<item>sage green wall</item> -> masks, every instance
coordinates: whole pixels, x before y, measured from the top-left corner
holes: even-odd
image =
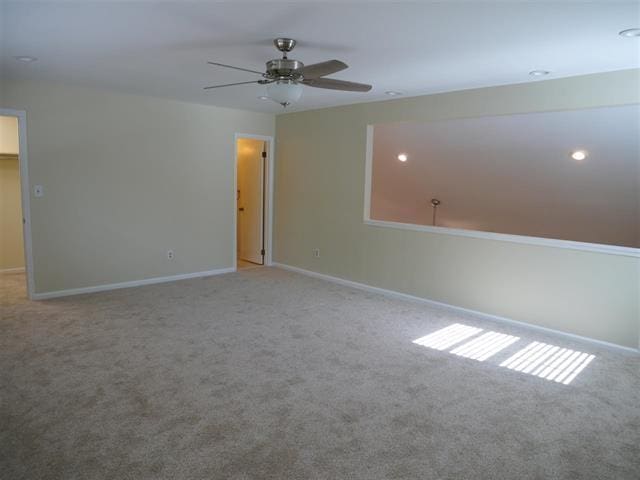
[[[116,94],[96,89],[21,82],[4,84],[0,106],[27,111],[29,179],[32,185],[44,185],[45,197],[31,199],[31,210],[35,287],[38,293],[233,267],[234,163],[234,133],[273,135],[275,118],[271,115],[177,102],[148,97]],[[170,262],[165,255],[168,249],[175,250],[175,258]]]
[[[640,262],[638,258],[372,226],[363,224],[366,125],[397,121],[424,121],[444,119],[640,103],[640,74],[638,69],[563,79],[464,91],[279,115],[276,120],[277,149],[275,195],[274,261],[346,279],[630,347],[638,348],[640,324]],[[311,251],[320,247],[322,257],[314,258]]]

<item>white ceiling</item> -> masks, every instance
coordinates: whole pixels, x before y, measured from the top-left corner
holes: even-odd
[[[368,93],[351,93],[307,88],[296,110],[385,99],[387,90],[401,90],[408,96],[485,86],[535,81],[527,73],[535,68],[553,71],[551,78],[640,67],[640,39],[619,37],[619,30],[640,26],[640,3],[604,1],[589,3],[567,1],[549,2],[462,2],[434,3],[344,2],[322,3],[307,1],[293,3],[255,2],[130,2],[2,1],[2,48],[0,66],[6,76],[21,79],[40,79],[91,86],[207,104],[277,113],[282,108],[271,102],[257,99],[264,87],[258,85],[240,86],[205,92],[202,86],[253,79],[252,74],[208,66],[210,60],[263,71],[265,60],[279,57],[270,40],[278,36],[290,36],[300,42],[290,57],[309,64],[334,58],[345,61],[351,67],[333,78],[370,83],[375,87]],[[18,55],[38,56],[38,61],[27,65],[12,59]]]

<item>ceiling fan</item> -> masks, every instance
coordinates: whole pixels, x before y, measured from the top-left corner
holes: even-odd
[[[330,60],[305,66],[302,62],[287,57],[288,53],[292,51],[296,44],[295,39],[283,38],[274,39],[274,46],[282,53],[282,58],[269,60],[266,64],[266,73],[216,62],[206,62],[212,65],[224,67],[261,75],[263,79],[257,80],[204,87],[205,90],[245,84],[255,84],[267,85],[267,97],[285,107],[300,99],[304,85],[317,88],[358,92],[367,92],[372,89],[371,85],[334,79],[324,78],[326,76],[343,70],[349,67],[344,62],[337,60]]]

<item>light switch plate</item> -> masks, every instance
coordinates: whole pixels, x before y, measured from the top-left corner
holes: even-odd
[[[34,196],[37,197],[43,197],[44,195],[44,190],[42,185],[35,185],[34,188]]]

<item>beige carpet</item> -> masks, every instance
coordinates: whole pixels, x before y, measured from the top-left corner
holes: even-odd
[[[32,303],[20,298],[23,276],[3,275],[0,336],[0,479],[235,479],[597,479],[640,479],[640,358],[636,355],[442,311],[419,304],[358,291],[272,268],[258,268],[220,276]],[[568,385],[502,366],[534,341],[595,355],[593,359]],[[481,362],[459,347],[491,331],[519,338],[500,350],[476,349],[490,355]],[[423,337],[456,323],[483,330],[446,348],[447,338]]]

